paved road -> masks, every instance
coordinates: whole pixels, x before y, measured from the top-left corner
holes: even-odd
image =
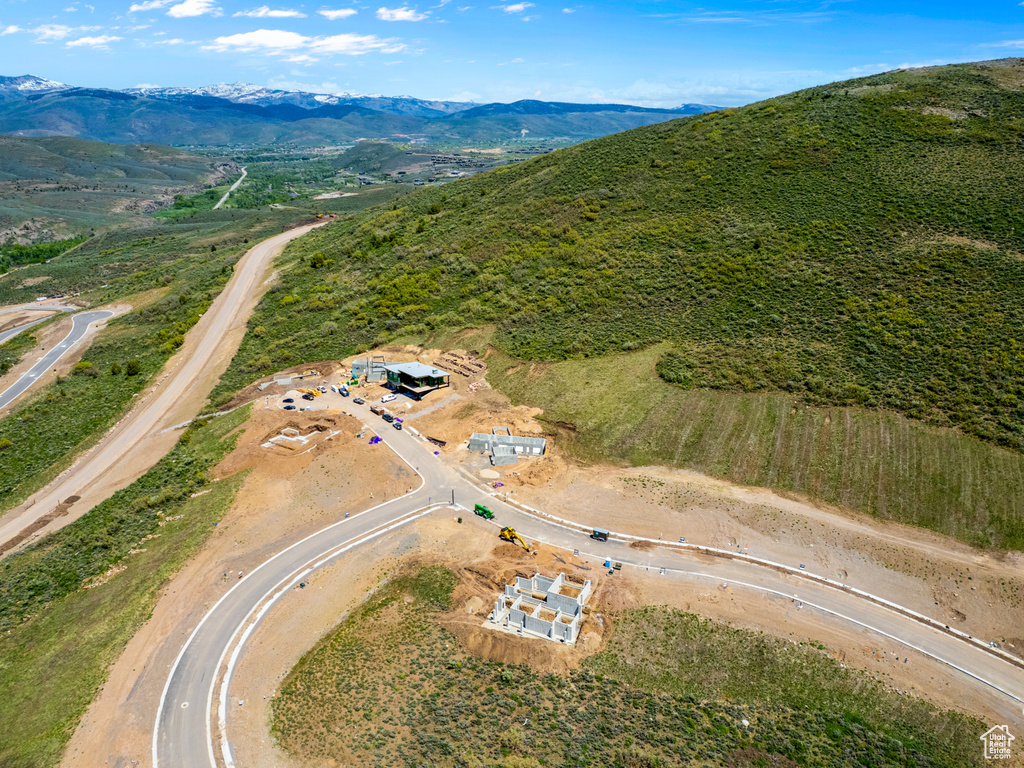
[[[234,183],[213,208],[214,211],[220,208],[224,202],[226,202],[230,195],[241,183],[247,175],[247,170],[243,166],[240,178]]]
[[[485,523],[466,512],[467,525],[512,525],[530,540],[538,540],[592,557],[598,566],[605,557],[640,567],[665,568],[665,577],[718,585],[726,581],[738,590],[771,594],[788,601],[799,599],[803,610],[818,611],[881,633],[946,662],[958,683],[974,686],[996,711],[1005,712],[1009,722],[1017,722],[1024,697],[1024,671],[979,648],[863,598],[755,564],[704,555],[666,546],[643,552],[631,548],[623,541],[595,542],[585,534],[504,503],[441,462],[427,445],[406,431],[394,431],[368,412],[368,406],[352,406],[351,410],[380,433],[387,445],[420,473],[424,484],[409,494],[331,526],[273,556],[235,585],[206,615],[182,649],[168,678],[154,728],[153,763],[166,768],[216,766],[215,753],[226,756],[228,768],[233,765],[230,746],[222,742],[231,708],[226,706],[230,675],[249,634],[276,599],[294,587],[313,568],[320,567],[378,533],[413,521],[431,504],[447,503],[454,489],[456,504],[471,510],[475,503],[484,503],[496,513],[495,523]],[[221,726],[215,733],[210,714],[216,708]],[[226,668],[226,680],[218,685],[218,678]]]
[[[81,308],[54,304],[33,303],[29,304],[8,306],[0,310],[0,315],[28,311],[48,313],[36,320],[26,322],[19,326],[0,332],[0,345],[24,330],[51,318],[53,313],[66,312],[78,312]]]
[[[0,344],[4,343],[23,331],[38,324],[50,319],[50,315],[45,316],[25,323],[19,326],[0,332]]]
[[[250,249],[236,265],[232,278],[197,324],[187,333],[184,345],[164,368],[164,376],[118,424],[97,445],[66,472],[0,519],[0,553],[8,542],[21,538],[26,529],[31,530],[63,500],[75,495],[85,497],[91,486],[102,485],[106,496],[127,484],[163,457],[159,450],[145,451],[140,448],[143,442],[164,429],[196,415],[240,341],[245,324],[260,293],[260,284],[273,257],[290,241],[310,231],[318,224],[300,227],[269,238]],[[72,514],[50,523],[47,531],[69,523],[88,510],[83,500]]]
[[[29,388],[32,384],[78,343],[82,340],[91,324],[104,320],[114,315],[114,312],[107,310],[98,310],[81,313],[73,317],[72,329],[64,339],[49,351],[27,372],[12,385],[0,394],[0,410],[6,407]],[[0,344],[7,339],[0,335]],[[33,325],[43,320],[37,320],[27,325]],[[16,330],[21,330],[29,326],[23,326]]]

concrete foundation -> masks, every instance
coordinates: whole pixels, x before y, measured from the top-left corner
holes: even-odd
[[[538,574],[529,579],[517,577],[515,583],[506,586],[504,592],[496,601],[488,622],[501,628],[572,645],[577,639],[583,616],[583,609],[592,592],[591,582],[587,580],[579,582],[568,580],[564,574],[551,578]]]
[[[491,434],[479,433],[473,433],[469,440],[468,448],[472,451],[478,451],[485,450],[491,452],[491,463],[495,466],[510,465],[517,464],[519,455],[539,456],[543,455],[546,449],[546,439],[512,435],[507,427],[494,427]]]

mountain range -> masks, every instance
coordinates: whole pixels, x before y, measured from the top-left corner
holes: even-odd
[[[321,94],[270,89],[246,83],[222,84],[196,88],[142,86],[123,90],[78,87],[30,75],[14,77],[0,76],[0,133],[34,137],[64,135],[118,143],[150,142],[177,145],[208,145],[280,143],[304,145],[369,138],[432,141],[501,141],[517,138],[583,140],[684,116],[714,111],[719,107],[688,103],[672,109],[654,109],[622,104],[579,104],[530,100],[491,104],[356,94]]]

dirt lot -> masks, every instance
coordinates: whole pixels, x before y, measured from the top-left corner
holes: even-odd
[[[111,671],[110,677],[71,740],[63,763],[69,766],[129,765],[128,760],[148,759],[157,706],[168,669],[182,643],[208,609],[233,584],[234,572],[249,570],[275,552],[350,513],[357,514],[370,504],[370,493],[404,493],[415,476],[391,454],[369,447],[365,439],[355,439],[361,425],[354,419],[337,414],[295,414],[272,410],[257,410],[247,424],[235,451],[218,468],[218,476],[251,469],[237,500],[199,555],[170,582],[160,599],[150,621],[135,636]],[[295,429],[308,440],[306,444],[262,446],[287,429]]]
[[[56,313],[28,310],[22,310],[4,311],[0,308],[0,332],[6,331],[24,324],[48,317]]]

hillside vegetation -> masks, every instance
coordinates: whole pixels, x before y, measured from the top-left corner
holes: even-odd
[[[540,674],[529,667],[486,660],[470,654],[441,623],[438,609],[447,607],[458,577],[441,567],[433,566],[392,578],[304,656],[282,683],[272,702],[272,730],[279,744],[306,764],[458,768],[517,768],[611,766],[666,768],[670,766],[968,766],[980,763],[975,742],[981,724],[958,713],[944,712],[915,697],[901,697],[862,671],[845,668],[817,648],[796,645],[664,608],[648,608],[616,616],[611,645],[568,675]]]
[[[317,359],[447,327],[496,323],[492,343],[515,358],[546,361],[593,357],[665,344],[656,368],[662,379],[684,388],[743,393],[789,392],[802,403],[889,410],[1019,451],[1024,447],[1024,213],[1018,180],[1024,176],[1024,72],[1019,60],[889,73],[811,89],[737,109],[676,120],[601,139],[419,194],[334,224],[293,244],[279,290],[268,295],[251,322],[263,332],[248,336],[228,378],[235,384],[304,358]]]
[[[174,194],[188,190],[197,190],[210,179],[237,172],[233,163],[156,145],[118,145],[67,137],[31,138],[0,135],[0,243],[9,240],[27,243],[85,232],[90,228],[134,221],[170,202]]]

